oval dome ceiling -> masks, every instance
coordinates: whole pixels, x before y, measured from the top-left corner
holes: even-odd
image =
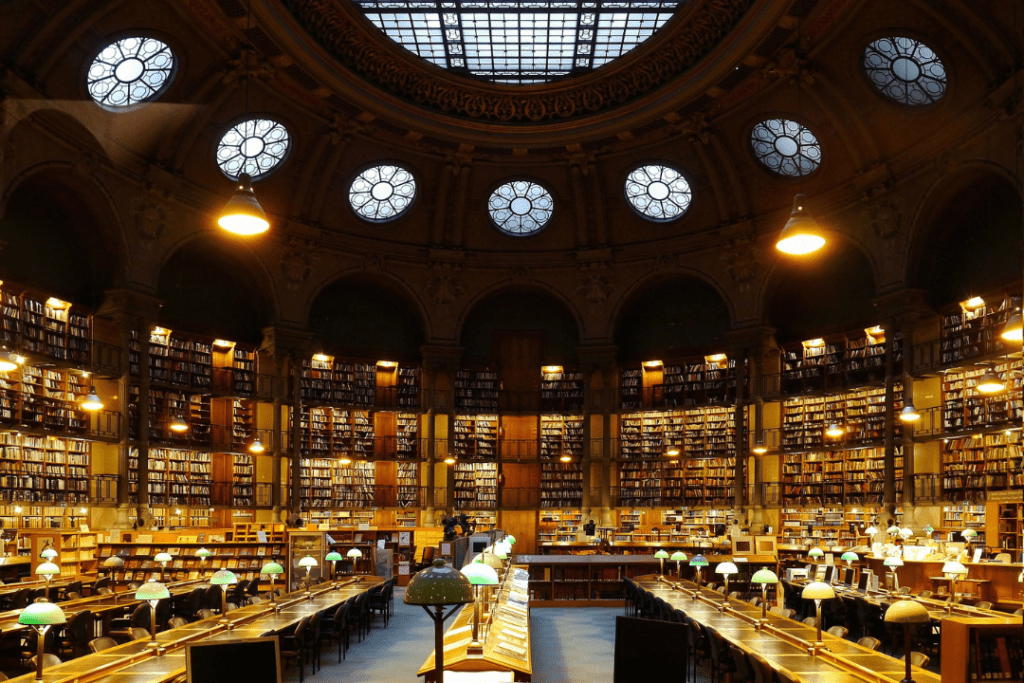
[[[655,34],[688,0],[639,0],[628,1],[596,0],[352,0],[367,19],[390,38],[419,57],[459,75],[505,84],[536,84],[587,73],[625,54]]]

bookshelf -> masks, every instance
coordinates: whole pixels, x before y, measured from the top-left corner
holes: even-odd
[[[866,389],[859,391],[831,395],[788,399],[783,402],[781,444],[782,451],[808,451],[841,448],[853,445],[875,445],[885,440],[885,389]],[[896,414],[903,408],[902,393],[902,384],[896,383],[894,387]],[[830,425],[839,425],[843,430],[843,435],[836,438],[827,435],[826,431]],[[896,419],[894,429],[898,441],[903,431],[900,422]]]
[[[19,501],[4,505],[0,505],[0,518],[3,522],[6,529],[45,529],[49,530],[60,529],[77,530],[80,523],[86,521],[88,512],[86,508],[70,505],[49,505]]]
[[[782,353],[781,392],[785,395],[792,395],[815,391],[835,391],[867,384],[877,384],[884,381],[885,367],[886,335],[879,326],[823,338],[812,339],[783,346]],[[894,373],[902,372],[903,341],[900,333],[896,333],[893,340]]]
[[[39,555],[47,545],[57,551],[59,555],[54,561],[61,568],[61,577],[73,577],[85,575],[96,575],[98,567],[97,553],[97,536],[96,532],[62,529],[32,529],[19,532],[19,546],[27,550],[32,562],[31,570],[33,574],[37,566],[44,561]]]
[[[47,437],[9,432],[0,432],[0,488],[18,492],[16,497],[22,501],[31,502],[75,504],[89,501],[89,479],[91,472],[92,444],[88,441],[53,436]]]
[[[492,412],[498,409],[499,392],[501,387],[498,372],[488,369],[473,370],[467,369],[457,371],[454,387],[455,408],[460,411],[473,412]]]
[[[1011,299],[1004,292],[983,297],[973,297],[941,313],[940,322],[940,344],[942,364],[947,366],[960,364],[970,359],[1003,355],[1010,350],[999,334],[1012,308]]]
[[[497,444],[499,424],[497,415],[473,415],[456,415],[454,421],[454,453],[457,458],[464,459],[495,459],[497,452]]]
[[[736,381],[736,360],[727,358],[724,354],[715,354],[700,360],[674,365],[665,365],[661,386],[655,386],[653,400],[668,407],[677,407],[721,403],[726,401],[735,395]]]
[[[783,507],[780,512],[781,535],[783,544],[809,545],[838,545],[844,547],[859,545],[865,542],[865,537],[861,535],[861,531],[872,523],[877,515],[874,509],[854,508],[832,505],[825,506]],[[897,526],[902,526],[902,510],[897,509],[895,518]]]
[[[540,508],[578,508],[582,506],[583,492],[583,478],[582,463],[577,460],[569,463],[557,462],[541,462],[540,503]]]
[[[979,367],[963,371],[946,373],[942,379],[942,400],[943,429],[948,433],[956,433],[972,429],[1013,423],[1019,424],[1024,415],[1021,386],[1022,364],[1020,358],[994,364],[993,370],[1007,381],[1007,390],[993,395],[983,395],[975,388],[978,381],[988,368]]]
[[[402,508],[420,507],[419,484],[419,467],[417,462],[397,462],[397,507]],[[414,521],[416,513],[412,511]],[[399,526],[407,526],[400,522]],[[404,519],[409,519],[407,514]]]
[[[1005,490],[1024,486],[1024,474],[1017,465],[1021,458],[1022,432],[1018,430],[985,433],[977,432],[970,436],[942,439],[942,475],[944,499],[950,501],[971,501],[984,499],[989,492]]]
[[[396,385],[397,403],[399,410],[409,410],[419,407],[420,378],[421,374],[419,367],[399,365],[397,372]]]
[[[300,452],[303,457],[322,458],[344,455],[356,457],[373,457],[375,446],[374,416],[372,412],[360,410],[347,410],[330,407],[309,407],[303,406],[299,412],[300,426]]]
[[[454,500],[456,510],[489,510],[497,507],[497,464],[489,462],[455,462],[454,467]]]
[[[414,413],[396,413],[396,454],[399,459],[413,460],[417,458],[419,453],[419,440],[418,436],[419,428],[419,416]]]
[[[337,508],[358,509],[372,508],[375,504],[376,462],[354,461],[346,466],[335,460],[333,498],[331,507]]]
[[[538,543],[575,541],[578,535],[583,529],[584,522],[581,511],[570,509],[562,510],[546,510],[541,513],[538,532]]]
[[[541,411],[566,412],[581,410],[584,402],[584,380],[582,372],[575,370],[567,370],[560,366],[543,366],[541,373]]]
[[[375,364],[343,361],[323,354],[314,354],[310,359],[303,359],[300,374],[300,392],[304,403],[315,405],[322,404],[367,407],[375,406],[377,385],[377,369]]]
[[[989,538],[995,541],[995,547],[1010,552],[1013,556],[1019,558],[1019,554],[1024,547],[1024,503],[996,503],[995,507],[996,517],[996,527],[995,534],[988,534]]]
[[[563,455],[577,458],[582,455],[584,438],[583,433],[583,417],[576,415],[541,415],[540,420],[541,437],[540,454],[541,460],[557,460]]]
[[[26,355],[42,357],[80,366],[87,366],[91,364],[92,334],[92,314],[81,306],[36,293],[22,290],[14,285],[0,283],[0,299],[2,306],[0,317],[0,339],[5,347],[17,349]]]
[[[996,683],[1016,683],[1024,678],[1024,637],[1019,618],[994,619],[950,617],[943,620],[941,642],[944,654],[941,664],[941,680],[945,683],[965,683],[976,680],[992,681]]]
[[[201,392],[211,392],[213,387],[213,346],[210,340],[179,334],[161,327],[155,327],[149,333],[149,364],[150,380],[154,385]],[[130,373],[135,376],[140,376],[140,352],[139,335],[143,333],[137,330],[130,331],[129,362]]]
[[[30,428],[61,432],[71,435],[83,435],[89,430],[88,414],[78,408],[78,404],[88,391],[88,379],[81,374],[73,371],[44,368],[23,364],[16,370],[7,373],[0,388],[4,391],[3,401],[0,405],[0,416],[7,422]]]
[[[300,487],[299,492],[305,509],[329,509],[334,507],[332,498],[335,460],[326,458],[300,458]]]
[[[149,448],[149,478],[148,489],[150,506],[172,506],[208,508],[212,505],[212,457],[210,453],[168,448]],[[128,456],[129,474],[129,495],[131,502],[138,503],[138,450],[130,447]]]
[[[255,465],[255,457],[248,454],[237,453],[232,455],[232,474],[231,478],[232,502],[232,507],[245,509],[254,507]]]
[[[180,536],[178,541],[160,542],[99,543],[98,558],[100,562],[114,555],[121,557],[124,561],[124,567],[108,573],[114,583],[120,584],[160,579],[161,566],[152,559],[160,552],[166,552],[172,556],[165,573],[165,581],[176,581],[201,578],[221,569],[227,569],[235,573],[239,580],[256,580],[269,583],[268,579],[260,574],[260,568],[266,563],[276,559],[287,571],[288,567],[282,560],[286,551],[284,540],[264,543],[239,541],[223,542],[206,541],[202,542],[186,541]],[[194,553],[202,546],[213,553],[202,565]],[[286,585],[286,577],[279,576],[274,578],[277,585]]]
[[[782,453],[782,500],[784,505],[804,505],[811,506],[834,505],[862,505],[882,500],[884,481],[884,447],[787,453]],[[902,491],[903,447],[899,445],[894,448],[896,494]]]
[[[735,421],[732,409],[721,407],[707,407],[694,409],[658,412],[654,411],[625,414],[620,418],[620,446],[623,459],[651,458],[662,457],[670,445],[679,448],[681,458],[735,457]]]
[[[631,508],[643,508],[662,507],[662,472],[663,464],[659,461],[648,461],[638,460],[620,462],[619,477],[620,494],[619,499],[619,506]]]
[[[666,462],[663,469],[663,488],[662,492],[663,504],[670,506],[732,506],[734,502],[735,458],[699,458]]]
[[[977,505],[966,502],[943,505],[942,512],[942,525],[941,529],[944,533],[959,532],[966,528],[974,528],[978,533],[973,542],[979,545],[986,545],[986,517],[987,513],[985,505]],[[958,535],[955,540],[960,540]]]

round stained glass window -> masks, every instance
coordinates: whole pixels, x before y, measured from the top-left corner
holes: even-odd
[[[540,185],[529,180],[515,180],[500,186],[493,192],[488,201],[488,209],[492,220],[499,229],[508,234],[520,236],[532,234],[542,229],[549,220],[553,210],[553,199],[549,191]]]
[[[624,190],[628,201],[636,211],[646,218],[656,221],[671,221],[681,216],[689,207],[692,196],[690,186],[686,180],[677,170],[663,165],[644,165],[632,171],[626,179]]]
[[[808,128],[792,120],[775,118],[763,121],[755,126],[751,134],[751,143],[754,154],[763,165],[770,170],[783,176],[794,177],[805,176],[813,172],[819,167],[821,160],[821,150],[819,141]]]
[[[217,162],[222,171],[229,177],[235,179],[242,173],[248,173],[254,180],[266,175],[283,161],[290,147],[290,137],[286,128],[278,122],[268,119],[249,119],[235,125],[224,134],[218,145],[217,152]]]
[[[130,37],[116,41],[100,51],[91,64],[87,76],[87,87],[90,95],[96,103],[106,108],[121,109],[154,99],[158,93],[168,85],[173,74],[175,62],[173,54],[168,45],[156,39],[145,37]]]
[[[405,169],[394,165],[380,165],[366,169],[355,178],[349,190],[349,200],[353,209],[360,217],[373,222],[386,222],[396,218],[409,207],[416,194],[416,182],[411,173]]]
[[[947,80],[946,70],[943,63],[932,49],[919,41],[905,37],[885,37],[872,42],[864,50],[864,68],[871,81],[880,92],[894,101],[913,106],[930,104],[942,97],[946,90]]]

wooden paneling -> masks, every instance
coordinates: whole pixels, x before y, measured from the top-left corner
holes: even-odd
[[[514,554],[532,554],[537,552],[537,534],[539,514],[536,510],[516,511],[503,510],[498,512],[498,523],[499,527],[516,538],[516,543],[514,549]]]

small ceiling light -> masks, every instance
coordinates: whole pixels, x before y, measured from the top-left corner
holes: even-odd
[[[1024,338],[1024,322],[1022,322],[1022,312],[1019,300],[1015,300],[1013,311],[1005,324],[1000,336],[1004,341],[1021,342]]]
[[[720,363],[726,361],[727,357],[725,353],[715,353],[717,354],[705,355],[705,363]]]
[[[261,439],[257,436],[249,446],[249,451],[253,453],[263,453],[265,450],[265,448],[261,441]]]
[[[80,405],[82,409],[92,412],[103,409],[104,405],[98,395],[94,385],[90,385],[89,392],[84,398]]]
[[[680,450],[678,446],[668,446],[665,452],[667,456],[674,457],[678,457],[680,454]]]
[[[223,208],[217,220],[218,225],[223,229],[233,234],[248,236],[260,234],[267,231],[270,226],[265,213],[256,198],[251,186],[251,176],[245,172],[239,175],[237,188]]]
[[[313,355],[313,360],[319,362],[326,362],[330,361],[330,357],[322,353],[318,353]]]
[[[340,464],[344,466],[350,465],[352,461],[350,458],[342,456],[339,460]]]
[[[816,338],[814,339],[806,340],[802,342],[802,346],[806,348],[818,348],[824,346],[825,342],[823,338]]]
[[[446,457],[443,462],[447,465],[451,465],[455,464],[456,460],[454,457]]]
[[[174,417],[169,426],[172,431],[180,433],[184,432],[188,430],[188,424],[179,416]]]
[[[10,352],[3,349],[0,353],[0,372],[6,372],[16,370],[18,367],[18,361],[16,356]]]
[[[70,304],[54,297],[49,297],[46,302],[46,306],[55,309],[62,309],[70,307]]]
[[[572,461],[572,457],[569,455],[563,455],[560,457],[560,461],[564,463],[568,463]]]
[[[151,334],[155,336],[165,336],[169,334],[170,330],[158,326],[153,328]]]
[[[980,377],[975,389],[984,394],[993,394],[1001,392],[1005,389],[1005,384],[1001,378],[990,368]]]
[[[222,348],[230,348],[235,346],[235,342],[227,340],[221,339],[215,339],[212,345]]]
[[[547,365],[542,367],[542,373],[552,374],[561,373],[563,370],[563,366],[557,365]]]
[[[386,368],[396,368],[398,365],[398,363],[394,361],[380,360],[375,364],[379,367]]]
[[[974,296],[963,302],[961,302],[961,306],[964,310],[973,311],[984,306],[986,302],[980,297]]]
[[[831,424],[826,431],[826,435],[830,437],[835,438],[841,437],[844,433],[844,429],[840,425],[836,424]]]
[[[754,445],[752,449],[752,452],[758,455],[762,455],[767,453],[768,449],[762,437],[756,440]]]
[[[793,211],[776,244],[776,248],[781,252],[792,255],[807,255],[819,250],[825,245],[826,239],[820,235],[821,227],[805,207],[806,196],[802,194],[797,194],[794,199]]]
[[[877,325],[870,328],[865,328],[865,333],[870,336],[878,336],[884,334],[884,330],[881,326]]]
[[[921,418],[921,414],[916,409],[912,403],[907,405],[900,411],[899,419],[904,422],[915,422]]]
[[[659,360],[653,360],[649,361],[643,362],[643,367],[648,368],[659,368],[663,367],[663,362]]]

